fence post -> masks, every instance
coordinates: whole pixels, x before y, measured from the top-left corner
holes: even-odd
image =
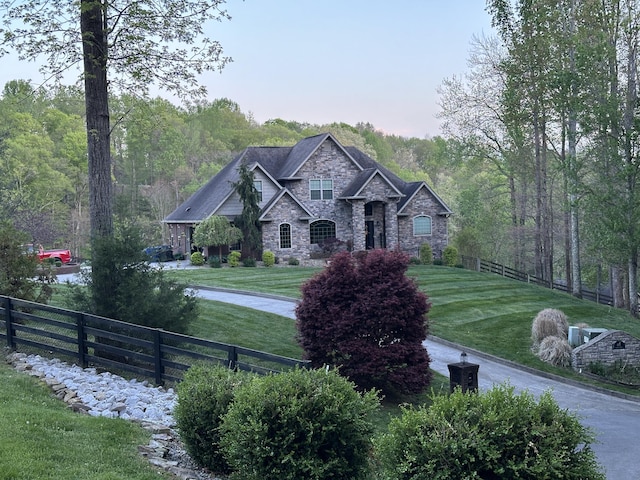
[[[5,320],[6,330],[7,346],[14,350],[15,344],[13,336],[12,313],[12,303],[10,297],[4,297]]]
[[[76,316],[77,333],[78,353],[78,361],[82,368],[86,368],[88,365],[87,359],[88,351],[86,344],[85,317],[83,313],[78,313]]]
[[[476,271],[479,272],[481,271],[481,261],[479,257],[477,257],[476,260]]]
[[[154,340],[154,363],[155,383],[158,385],[163,385],[163,371],[161,357],[161,329],[155,329],[153,334]]]
[[[237,350],[235,345],[230,345],[228,351],[228,367],[233,370],[235,370],[237,366],[237,362],[238,358]]]

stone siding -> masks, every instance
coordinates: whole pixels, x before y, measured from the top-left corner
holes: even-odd
[[[403,210],[403,216],[398,219],[398,236],[400,243],[400,249],[418,258],[420,247],[424,242],[430,244],[433,252],[434,258],[438,259],[442,257],[442,252],[448,244],[448,218],[436,214],[441,207],[435,198],[429,193],[427,189],[423,188],[414,196],[412,203]],[[414,236],[413,231],[413,221],[414,217],[419,215],[427,215],[431,217],[432,225],[432,230],[431,235]]]
[[[625,332],[617,330],[612,330],[601,334],[589,342],[575,348],[572,353],[572,367],[576,370],[586,369],[591,364],[599,363],[604,366],[611,366],[620,361],[631,366],[640,366],[640,339],[636,338]]]

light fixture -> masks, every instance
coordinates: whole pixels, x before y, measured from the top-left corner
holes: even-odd
[[[460,363],[465,364],[466,364],[467,360],[467,353],[463,351],[460,355]]]

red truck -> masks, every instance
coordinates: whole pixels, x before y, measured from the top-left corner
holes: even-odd
[[[40,261],[51,258],[56,263],[68,264],[71,260],[71,254],[70,250],[66,249],[60,249],[44,250],[42,246],[38,245],[37,251],[31,243],[25,246],[26,252],[30,254],[36,254]]]

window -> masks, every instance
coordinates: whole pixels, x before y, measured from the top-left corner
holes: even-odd
[[[287,249],[292,247],[291,236],[291,225],[286,223],[280,224],[279,230],[280,244],[280,248]]]
[[[310,200],[329,200],[333,199],[333,180],[329,179],[310,179]]]
[[[258,194],[258,203],[262,202],[263,199],[262,190],[263,185],[261,180],[254,180],[254,187],[256,190]]]
[[[413,218],[413,235],[418,236],[431,235],[432,231],[432,222],[431,217],[424,215],[420,215]]]
[[[331,221],[325,220],[320,220],[310,224],[310,244],[322,244],[326,238],[336,238],[336,232],[335,223]]]

